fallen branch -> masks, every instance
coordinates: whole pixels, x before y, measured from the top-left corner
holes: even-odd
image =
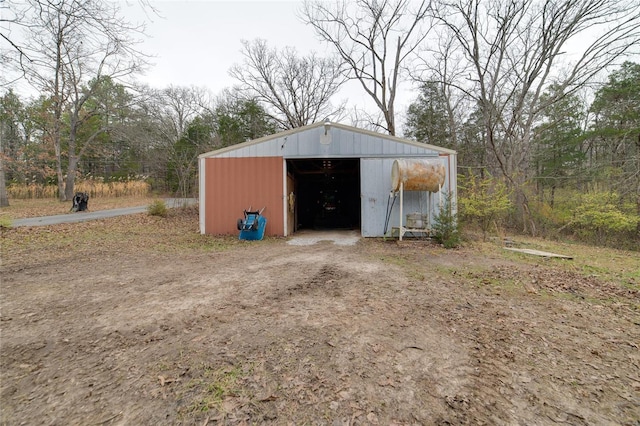
[[[572,225],[573,223],[573,221],[570,221],[564,225],[558,229],[555,231],[559,233],[561,232],[566,228]]]
[[[413,349],[420,350],[424,350],[423,348],[416,346],[407,346],[403,348],[399,351],[402,351],[406,349]]]

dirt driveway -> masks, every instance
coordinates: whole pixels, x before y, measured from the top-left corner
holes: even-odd
[[[310,245],[290,245],[284,240],[270,240],[248,244],[230,243],[222,249],[163,250],[141,236],[119,246],[98,238],[90,245],[58,251],[56,255],[28,257],[29,235],[46,229],[2,237],[20,239],[22,246],[3,251],[1,301],[1,424],[109,425],[158,424],[523,424],[640,424],[640,298],[639,291],[566,270],[557,263],[522,263],[469,249],[447,251],[426,242],[400,244],[379,240],[363,240],[352,246],[321,242]],[[90,230],[99,225],[78,224]]]

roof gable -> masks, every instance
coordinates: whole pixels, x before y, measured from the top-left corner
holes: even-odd
[[[456,154],[453,150],[358,128],[337,123],[319,122],[281,132],[227,147],[201,154],[199,158],[243,156],[282,156],[288,158],[347,156],[355,156],[362,154],[374,156],[395,155],[425,155]]]

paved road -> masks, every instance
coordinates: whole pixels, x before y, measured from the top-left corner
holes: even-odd
[[[20,219],[16,219],[11,222],[12,227],[31,226],[44,226],[65,223],[72,223],[81,222],[99,219],[103,219],[117,216],[144,213],[147,209],[148,205],[131,207],[97,211],[69,213],[68,214],[30,218]],[[196,199],[184,199],[168,198],[164,200],[168,208],[188,206],[196,203]]]

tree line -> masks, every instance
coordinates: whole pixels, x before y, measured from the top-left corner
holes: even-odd
[[[6,4],[2,20],[24,29],[27,35],[22,43],[4,31],[0,35],[9,47],[3,50],[3,61],[10,64],[42,95],[35,99],[22,99],[11,90],[11,81],[0,81],[6,89],[2,98],[2,152],[0,162],[6,182],[33,180],[57,184],[61,200],[71,198],[76,177],[91,175],[109,179],[137,174],[147,176],[158,189],[192,193],[198,153],[325,119],[349,120],[352,124],[458,150],[462,177],[471,174],[505,184],[511,200],[510,224],[532,234],[560,224],[580,223],[580,217],[557,217],[557,212],[579,207],[581,201],[566,202],[577,194],[599,194],[601,204],[611,205],[633,225],[640,213],[640,136],[639,65],[632,61],[640,45],[640,5],[630,0],[459,0],[358,0],[351,2],[304,1],[298,14],[330,49],[333,55],[299,54],[293,47],[271,48],[266,40],[242,41],[243,60],[229,71],[239,84],[214,98],[204,89],[192,87],[153,89],[132,83],[132,78],[147,66],[146,56],[135,47],[145,27],[126,23],[119,14],[118,5],[97,0],[25,0]],[[354,81],[371,101],[371,108],[335,101],[342,85]],[[402,85],[416,87],[418,95],[405,113],[405,122],[398,124],[397,98]]]
[[[480,107],[475,103],[460,120],[451,120],[451,111],[443,86],[435,82],[424,82],[418,99],[409,106],[404,130],[407,137],[457,150],[462,186],[469,182],[468,190],[478,189],[475,178],[505,183],[511,195],[512,207],[510,223],[531,234],[547,234],[551,231],[574,227],[596,227],[601,235],[595,239],[602,241],[607,239],[605,234],[618,229],[631,240],[639,241],[640,209],[640,63],[624,62],[620,67],[612,71],[604,82],[593,91],[588,90],[564,95],[561,99],[544,109],[531,127],[526,146],[499,149],[497,155],[483,125]],[[548,98],[557,96],[557,85],[552,85],[540,95],[543,102]],[[521,157],[507,174],[504,163],[514,157]],[[492,191],[480,195],[491,197]],[[498,189],[499,183],[495,183],[494,190]]]
[[[105,76],[100,82],[91,82],[94,92],[92,99],[80,112],[75,131],[76,145],[69,147],[71,129],[68,118],[63,119],[60,131],[60,148],[58,152],[49,134],[52,114],[50,101],[45,95],[25,102],[10,89],[0,99],[0,114],[3,146],[4,172],[7,184],[58,184],[57,167],[65,171],[62,180],[65,184],[59,193],[62,201],[72,197],[75,179],[69,179],[68,173],[73,173],[75,178],[90,178],[111,181],[134,178],[147,180],[155,191],[191,196],[195,193],[195,176],[197,169],[197,156],[201,153],[253,139],[275,132],[278,126],[255,100],[240,98],[230,92],[213,99],[205,89],[194,87],[168,87],[164,89],[138,87],[135,92]],[[69,158],[75,155],[77,161],[72,163]]]

